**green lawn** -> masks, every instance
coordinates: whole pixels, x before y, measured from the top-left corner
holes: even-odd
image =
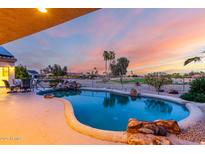
[[[142,83],[146,83],[145,82],[144,78],[132,78],[134,79],[126,80],[124,78],[123,82],[124,84],[129,83],[134,83],[138,82],[144,84]],[[120,80],[112,80],[112,82],[119,83],[120,83]]]

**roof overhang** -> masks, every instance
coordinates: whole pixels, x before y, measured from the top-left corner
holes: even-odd
[[[0,57],[0,62],[13,63],[14,63],[18,60],[17,59],[13,58],[10,58]]]
[[[48,9],[47,13],[43,13],[38,10],[39,9],[31,8],[18,8],[16,9],[10,8],[6,9],[0,9],[0,45],[3,44],[7,43],[31,34],[41,31],[54,26],[65,22],[73,19],[91,12],[97,10],[96,8],[52,8]]]

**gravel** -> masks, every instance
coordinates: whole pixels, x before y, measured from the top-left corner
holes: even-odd
[[[177,135],[180,139],[187,140],[192,142],[196,142],[199,143],[204,144],[205,140],[205,117],[204,120],[203,120],[199,122],[195,125],[189,128],[185,131],[184,130],[181,134]]]

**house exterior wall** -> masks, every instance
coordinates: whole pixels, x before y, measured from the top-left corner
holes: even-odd
[[[12,85],[13,81],[11,80],[15,79],[15,63],[7,62],[1,62],[0,60],[0,88],[4,87],[5,86],[3,81],[1,80],[8,80],[10,84],[11,83]]]
[[[179,78],[172,78],[172,82],[175,84],[179,84],[188,83],[192,82],[195,78],[183,78],[185,79]]]

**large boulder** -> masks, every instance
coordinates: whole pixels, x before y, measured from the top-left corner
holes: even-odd
[[[136,119],[132,118],[130,119],[129,119],[127,131],[129,133],[137,133],[152,134],[156,135],[165,136],[167,135],[167,131],[164,127],[160,126],[158,126],[153,122],[149,122],[137,121]]]
[[[172,120],[157,120],[153,122],[149,122],[139,121],[133,118],[131,118],[130,120],[129,118],[127,132],[134,133],[138,133],[153,134],[162,136],[166,136],[167,134],[168,133],[179,134],[181,131],[179,126],[176,121]]]
[[[155,132],[159,131],[158,130],[158,127],[154,124],[156,123],[150,122],[143,122],[142,127],[145,128],[153,130]]]
[[[176,130],[175,126],[172,121],[167,123],[165,122],[165,127],[164,124],[163,126],[164,122],[160,121],[148,122],[139,121],[133,118],[132,118],[128,120],[127,134],[127,138],[128,144],[143,145],[170,145],[171,143],[167,137],[164,137],[167,135],[168,129],[170,133],[171,131],[171,126],[175,128],[173,129]]]
[[[137,132],[147,134],[155,134],[155,133],[152,129],[144,128],[139,128],[137,131]]]
[[[158,120],[153,122],[158,126],[164,127],[169,133],[178,134],[182,131],[181,130],[179,126],[176,121],[172,120]]]
[[[128,144],[137,145],[171,145],[171,143],[168,138],[160,136],[157,136],[150,134],[134,133],[136,134],[132,134],[128,135],[128,140],[127,138]]]
[[[130,91],[130,96],[134,98],[138,96],[138,93],[136,89],[134,88],[133,87]]]
[[[160,126],[158,126],[156,132],[155,130],[155,135],[164,136],[168,135],[167,134],[167,131],[164,127]]]
[[[135,120],[137,119],[131,118],[130,118],[128,122],[128,125],[127,132],[132,133],[137,133],[138,131],[137,130],[142,127],[142,122],[140,121]]]

